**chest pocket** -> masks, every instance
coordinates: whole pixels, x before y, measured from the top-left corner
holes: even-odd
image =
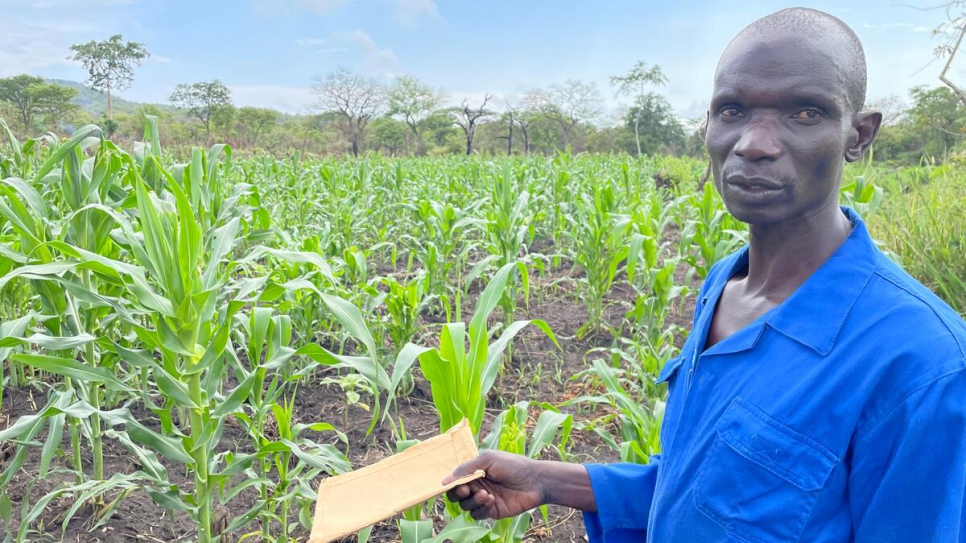
[[[833,454],[816,442],[784,425],[741,398],[735,398],[716,424],[716,436],[698,472],[693,492],[695,507],[738,539],[754,543],[797,542],[807,519],[837,460]]]

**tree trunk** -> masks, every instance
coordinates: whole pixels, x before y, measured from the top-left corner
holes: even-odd
[[[466,154],[467,156],[471,155],[472,149],[473,137],[474,136],[470,133],[467,134],[467,139]]]
[[[957,52],[966,36],[966,25],[965,23],[961,29],[955,45],[951,50],[946,63],[938,78],[951,89],[954,91],[964,104],[966,104],[966,91],[962,90],[949,79],[947,77],[947,73]]]
[[[635,116],[635,122],[634,126],[635,134],[636,145],[637,147],[638,157],[642,155],[639,134],[640,107],[638,105],[638,110]]]
[[[112,87],[111,82],[109,77],[106,82],[107,98],[107,112],[109,120],[113,120],[112,97]]]
[[[359,135],[356,133],[352,133],[352,152],[355,157],[358,157],[359,153]]]
[[[512,156],[513,134],[513,124],[512,117],[509,128],[508,139],[508,145],[507,152],[508,156]]]

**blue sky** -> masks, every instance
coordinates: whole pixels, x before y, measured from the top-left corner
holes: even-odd
[[[145,43],[153,57],[135,72],[135,85],[119,95],[135,101],[166,102],[174,85],[218,78],[231,88],[235,104],[272,107],[297,114],[312,108],[312,79],[340,67],[389,81],[394,75],[408,73],[449,93],[451,102],[492,93],[502,102],[517,100],[522,93],[574,78],[595,82],[608,102],[603,122],[618,111],[620,103],[607,83],[609,76],[624,73],[639,59],[661,66],[671,82],[662,91],[681,117],[699,117],[705,109],[718,56],[734,34],[757,18],[778,9],[800,4],[779,1],[749,0],[740,3],[711,0],[668,2],[633,0],[548,1],[544,0],[261,0],[0,0],[0,78],[21,73],[83,81],[85,70],[67,59],[70,44],[122,34],[127,39]],[[936,0],[906,0],[906,5],[887,0],[813,1],[805,5],[833,13],[854,28],[864,43],[869,63],[869,97],[873,101],[893,94],[905,99],[909,88],[921,84],[935,85],[941,65],[931,54],[938,42],[929,33],[945,17],[942,11],[920,11],[908,6],[936,6]],[[956,68],[952,75],[966,81],[966,69]]]

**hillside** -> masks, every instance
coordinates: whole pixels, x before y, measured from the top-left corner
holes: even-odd
[[[97,120],[106,115],[107,105],[107,94],[93,89],[81,83],[75,81],[56,79],[47,79],[48,83],[69,87],[77,90],[78,94],[72,101]],[[115,95],[111,97],[115,115],[120,114],[133,114],[141,107],[148,104],[130,101]],[[179,117],[185,115],[181,111],[167,104],[149,104]]]

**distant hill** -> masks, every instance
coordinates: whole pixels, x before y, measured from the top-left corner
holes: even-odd
[[[78,91],[78,95],[71,101],[78,105],[95,119],[105,117],[107,109],[107,95],[78,82],[58,79],[47,79],[48,83],[69,87]],[[126,100],[113,94],[112,103],[115,114],[134,114],[138,109],[146,104]],[[181,118],[185,113],[167,104],[149,104]]]
[[[96,120],[106,116],[107,106],[107,94],[91,88],[79,82],[59,79],[46,79],[48,83],[72,88],[77,90],[78,94],[72,101]],[[126,100],[113,94],[112,103],[115,115],[120,114],[130,115],[136,113],[139,108],[146,105],[151,105],[171,114],[174,118],[182,120],[190,120],[186,111],[167,104],[148,104]],[[279,112],[279,122],[291,119],[300,118],[301,116],[288,114]]]

